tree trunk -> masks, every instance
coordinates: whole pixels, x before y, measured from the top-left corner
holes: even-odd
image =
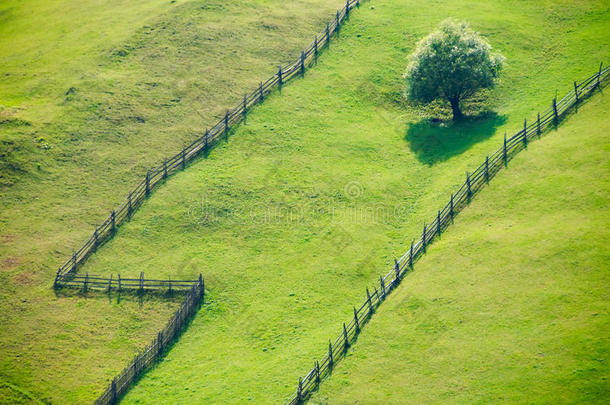
[[[460,109],[459,102],[459,98],[450,98],[449,101],[451,105],[453,115],[453,119],[454,121],[459,119],[463,117],[463,115]]]

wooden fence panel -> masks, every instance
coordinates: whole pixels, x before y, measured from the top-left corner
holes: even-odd
[[[112,380],[106,389],[95,402],[96,405],[107,405],[116,404],[127,391],[133,382],[149,367],[162,358],[165,349],[180,333],[199,307],[203,302],[205,293],[204,278],[200,275],[198,280],[192,284],[181,305],[168,322],[163,330],[159,331],[157,335],[150,344],[135,356],[128,366],[124,368],[122,372]]]

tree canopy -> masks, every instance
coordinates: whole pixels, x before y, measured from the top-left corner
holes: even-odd
[[[418,43],[416,49],[409,57],[409,62],[405,76],[407,83],[407,95],[410,100],[427,103],[440,98],[446,99],[451,105],[454,119],[460,118],[462,114],[460,107],[461,101],[471,96],[481,89],[493,87],[501,71],[505,59],[500,53],[493,53],[491,45],[475,31],[471,29],[468,23],[447,19],[441,23],[440,27]]]

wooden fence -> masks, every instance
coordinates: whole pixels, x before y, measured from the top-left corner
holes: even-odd
[[[142,292],[146,290],[161,290],[165,289],[171,292],[175,290],[178,291],[190,290],[197,282],[197,280],[173,280],[169,278],[165,280],[157,279],[145,279],[143,271],[138,278],[121,278],[119,273],[115,279],[113,274],[108,278],[86,274],[84,276],[76,274],[57,275],[55,282],[56,288],[68,287],[81,289],[85,292],[92,289],[99,290],[105,290],[109,292],[113,290],[121,291],[124,290],[136,290]]]
[[[130,219],[135,211],[151,193],[153,189],[163,182],[170,175],[186,167],[186,164],[202,154],[207,152],[211,146],[224,137],[228,137],[231,127],[242,120],[251,108],[262,102],[269,93],[276,87],[280,87],[294,77],[305,73],[306,68],[310,67],[316,60],[320,51],[328,45],[332,36],[338,32],[342,23],[349,18],[350,11],[361,4],[359,0],[347,0],[345,6],[337,12],[334,19],[327,24],[325,29],[301,54],[297,60],[285,66],[280,66],[275,74],[250,93],[245,95],[242,102],[226,112],[224,117],[214,126],[210,129],[206,129],[202,136],[186,147],[179,153],[161,163],[147,172],[144,178],[129,194],[124,203],[114,210],[110,214],[77,251],[58,269],[55,286],[60,277],[75,273],[80,265],[103,243],[114,235],[118,226]]]
[[[523,129],[508,139],[505,135],[503,146],[491,155],[487,156],[484,162],[471,173],[466,173],[466,180],[456,193],[452,194],[449,201],[430,223],[424,225],[420,239],[411,245],[408,251],[399,259],[395,259],[392,269],[384,276],[380,277],[379,286],[372,289],[366,289],[366,298],[360,307],[354,307],[354,317],[348,322],[343,324],[340,334],[333,342],[329,341],[327,353],[320,361],[316,361],[313,368],[304,377],[299,378],[296,391],[284,402],[291,405],[302,403],[319,385],[322,378],[329,375],[337,361],[343,357],[350,345],[377,308],[413,266],[414,262],[425,253],[427,248],[453,221],[454,216],[469,203],[471,198],[517,153],[523,149],[546,129],[557,124],[570,108],[574,106],[602,84],[608,77],[609,68],[603,69],[601,63],[599,71],[580,83],[574,82],[574,89],[558,102],[555,97],[550,107],[528,123],[525,119]]]
[[[127,367],[117,376],[112,381],[101,396],[94,403],[98,405],[105,405],[116,404],[119,400],[127,391],[132,383],[136,381],[142,374],[145,370],[157,361],[161,359],[166,349],[174,339],[175,340],[203,302],[204,298],[204,281],[201,274],[195,284],[191,284],[190,289],[187,293],[180,307],[169,321],[163,330],[159,331],[156,337],[149,346],[136,355]]]

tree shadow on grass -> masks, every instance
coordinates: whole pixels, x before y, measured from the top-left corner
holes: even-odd
[[[495,133],[496,128],[504,124],[507,118],[503,115],[501,116],[494,112],[487,112],[474,116],[468,117],[456,122],[449,122],[426,119],[410,125],[404,138],[409,144],[411,149],[416,155],[419,161],[430,166],[465,152],[475,144],[491,137]]]

